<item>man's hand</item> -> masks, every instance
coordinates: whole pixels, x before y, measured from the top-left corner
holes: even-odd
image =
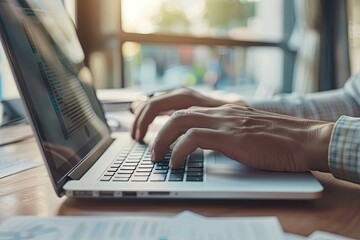
[[[148,127],[152,122],[156,116],[167,114],[171,114],[175,110],[186,109],[193,106],[206,107],[215,107],[223,105],[229,103],[224,101],[214,99],[203,95],[195,91],[185,88],[175,90],[152,98],[148,101],[139,103],[134,112],[136,116],[131,132],[131,136],[138,141],[142,141],[148,129]],[[238,103],[241,105],[245,105],[245,103]]]
[[[328,172],[327,154],[333,123],[298,118],[261,111],[251,108],[234,105],[226,105],[221,107],[211,108],[192,108],[174,112],[169,120],[160,131],[154,142],[152,154],[152,161],[157,162],[161,161],[171,145],[175,142],[172,153],[172,159],[169,167],[179,168],[183,165],[186,157],[198,148],[216,150],[233,159],[249,166],[264,170],[298,172],[316,170]],[[150,115],[149,119],[153,119],[154,115]]]

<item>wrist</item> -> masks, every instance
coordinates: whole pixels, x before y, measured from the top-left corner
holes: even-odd
[[[313,155],[309,158],[309,166],[310,170],[326,172],[329,172],[328,157],[328,150],[330,142],[332,131],[334,124],[332,123],[327,123],[319,126],[316,130],[317,131],[315,143],[309,143],[313,145],[310,147],[314,150],[309,153]]]

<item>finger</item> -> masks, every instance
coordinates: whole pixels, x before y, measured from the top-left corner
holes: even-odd
[[[136,134],[137,126],[139,118],[140,117],[142,112],[148,103],[148,96],[143,96],[137,101],[135,101],[131,103],[131,110],[135,115],[134,124],[133,122],[132,128],[131,135],[134,140],[136,136]],[[159,98],[160,95],[166,95],[166,93],[155,93],[154,95],[155,97],[153,98]],[[145,97],[146,99],[143,98]]]
[[[136,131],[139,118],[146,105],[146,102],[143,102],[143,104],[137,107],[135,114],[135,118],[134,122],[132,126],[131,135],[132,138],[135,139]]]
[[[165,124],[159,132],[154,142],[153,148],[153,152],[152,161],[157,162],[161,161],[166,153],[169,149],[170,145],[176,141],[182,134],[186,133],[189,129],[196,128],[202,128],[215,129],[219,128],[222,123],[218,117],[216,117],[196,112],[191,112],[187,110],[183,110],[175,112],[169,120]]]
[[[164,94],[154,99],[150,100],[140,115],[137,121],[136,129],[136,133],[135,137],[137,141],[142,141],[147,131],[149,126],[153,122],[154,118],[163,112],[173,110],[178,110],[187,108],[191,106],[191,100],[187,99],[183,99],[182,96],[177,96],[173,94],[170,95]]]
[[[186,134],[182,135],[179,140],[174,147],[172,153],[171,160],[169,164],[171,168],[175,169],[183,167],[187,156],[193,152],[198,148],[205,149],[209,149],[221,152],[224,152],[224,143],[228,141],[226,135],[222,131],[210,129],[198,128],[192,128],[187,131]]]

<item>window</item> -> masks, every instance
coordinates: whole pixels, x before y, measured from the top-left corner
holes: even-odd
[[[350,0],[348,3],[349,28],[349,40],[351,69],[351,72],[354,73],[360,71],[360,21],[360,17],[358,13],[360,10],[360,2],[355,0]]]
[[[138,0],[122,0],[122,28],[126,32],[149,34],[154,33],[180,35],[188,35],[202,37],[217,37],[237,39],[262,40],[278,41],[282,40],[282,4],[280,0],[269,0],[265,1],[257,0],[199,0],[195,1],[189,0],[179,0],[175,1],[157,0],[150,1]]]
[[[200,0],[196,1],[186,0],[171,1],[161,0],[146,1],[142,0],[122,0],[120,43],[122,47],[123,72],[124,86],[171,85],[195,86],[208,87],[214,89],[231,90],[235,91],[261,89],[266,94],[272,94],[281,90],[283,79],[283,49],[279,46],[283,39],[283,0]]]

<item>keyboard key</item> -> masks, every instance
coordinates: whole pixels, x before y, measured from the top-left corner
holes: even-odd
[[[163,161],[156,164],[159,166],[168,166],[169,162],[165,161]]]
[[[115,178],[130,178],[132,175],[132,173],[120,173],[116,174]]]
[[[155,168],[155,170],[168,170],[169,168],[169,166],[167,165],[156,165]]]
[[[131,181],[136,182],[146,182],[148,180],[148,176],[133,176],[131,179]]]
[[[167,174],[168,170],[155,170],[151,173],[156,174]]]
[[[135,171],[134,176],[149,176],[151,172],[136,172]]]
[[[137,171],[135,172],[151,172],[152,170],[152,168],[139,168],[135,170]]]
[[[187,172],[187,176],[199,176],[197,177],[201,176],[202,177],[203,176],[203,172]]]
[[[130,159],[130,158],[133,159],[139,159],[145,154],[141,153],[133,152],[135,153],[129,153],[131,154],[127,157]]]
[[[120,170],[116,173],[119,174],[131,174],[135,171],[133,170]]]
[[[140,165],[142,167],[152,167],[155,165],[152,163],[145,163],[141,162]]]
[[[149,158],[142,158],[141,163],[153,163],[151,160],[151,158],[147,159]]]
[[[149,165],[141,166],[142,165],[138,166],[138,169],[151,169],[152,171],[153,167]]]
[[[193,160],[189,160],[189,164],[190,162],[193,163],[202,163],[205,161],[202,159],[191,159]]]
[[[103,175],[106,176],[112,176],[116,173],[114,172],[107,172]]]
[[[106,171],[109,172],[116,172],[117,170],[117,168],[110,168]]]
[[[153,182],[160,182],[165,181],[167,175],[165,174],[154,174],[150,176],[149,180]]]
[[[186,181],[191,181],[198,182],[203,181],[203,177],[201,176],[202,177],[198,176],[188,176],[186,179]]]
[[[140,159],[127,159],[126,158],[125,163],[139,163],[140,161]]]
[[[184,173],[184,169],[172,169],[171,172],[173,174],[183,174]]]
[[[196,168],[188,167],[187,171],[190,172],[203,172],[203,168]]]
[[[128,156],[128,153],[130,152],[122,152],[116,157],[119,158],[120,158]]]
[[[111,170],[115,170],[115,173],[119,168],[117,167],[112,167],[112,166],[108,168],[108,171]],[[113,171],[113,172],[114,172],[114,171]]]
[[[169,181],[183,181],[183,175],[181,174],[171,174],[169,178]]]
[[[139,164],[137,163],[132,163],[126,162],[122,165],[125,167],[129,167],[136,166]]]
[[[113,181],[116,182],[128,182],[129,180],[129,178],[114,178]]]
[[[113,177],[109,176],[103,176],[101,179],[101,181],[111,181],[109,180]]]
[[[199,149],[198,149],[195,151],[190,155],[189,156],[189,162],[203,162],[204,157],[203,156],[203,150]]]
[[[189,162],[188,165],[189,168],[203,168],[203,162]]]
[[[136,166],[122,166],[121,165],[120,170],[132,170],[136,169]]]
[[[127,160],[135,160],[139,162],[140,161],[142,156],[130,156],[125,159]]]

